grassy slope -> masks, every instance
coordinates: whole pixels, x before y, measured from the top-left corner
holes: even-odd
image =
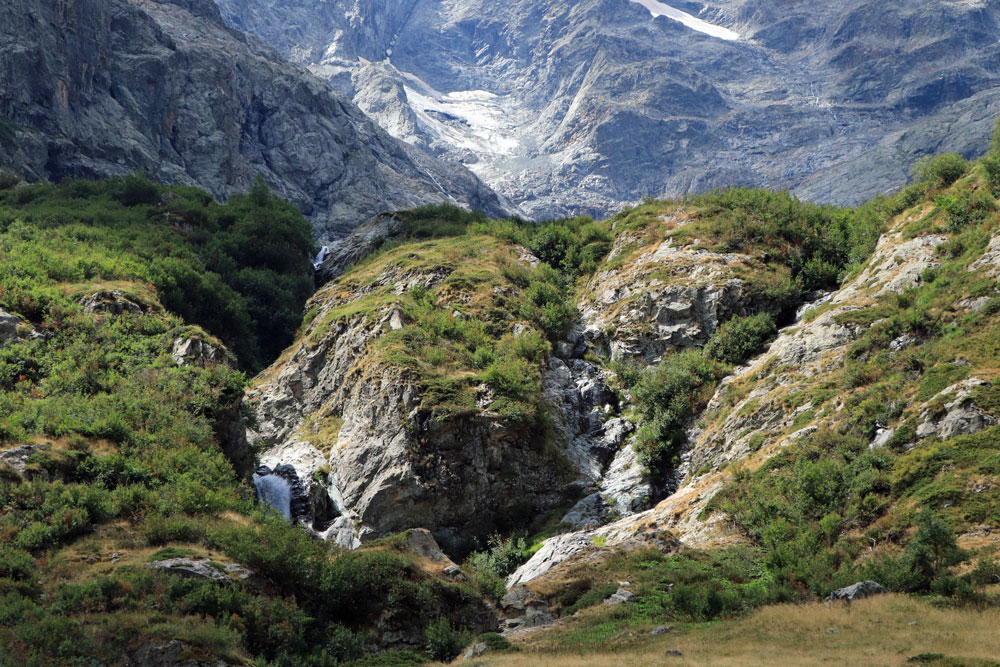
[[[236,411],[246,377],[224,363],[179,368],[170,357],[171,344],[179,334],[219,342],[172,312],[172,303],[211,324],[236,322],[252,335],[281,324],[257,318],[261,304],[297,311],[302,307],[255,289],[257,278],[288,286],[309,272],[309,238],[297,243],[302,217],[283,218],[287,206],[262,192],[221,207],[202,193],[185,188],[164,189],[139,179],[29,187],[0,195],[0,307],[22,316],[21,340],[0,348],[0,452],[33,443],[47,448],[32,455],[23,474],[6,465],[0,472],[0,655],[17,657],[18,664],[114,664],[147,641],[180,639],[190,657],[242,663],[255,659],[286,664],[332,664],[378,647],[374,625],[420,631],[428,619],[448,614],[475,623],[483,614],[474,591],[439,580],[396,542],[344,555],[256,507],[252,486],[238,478],[220,446],[216,421]],[[144,566],[162,548],[250,566],[258,579],[224,584],[157,574]],[[237,267],[243,233],[258,223],[264,210],[270,229],[260,248],[271,264]],[[80,297],[113,289],[140,307],[140,313],[84,312]],[[253,359],[268,359],[259,347],[239,347]],[[205,264],[217,265],[222,273],[207,273]],[[220,298],[229,310],[216,311]]]
[[[663,624],[653,620],[625,627],[595,623],[587,613],[578,623],[543,634],[528,634],[514,643],[531,654],[530,664],[555,667],[622,664],[635,665],[703,665],[736,666],[853,664],[878,666],[921,664],[979,667],[995,666],[1000,652],[1000,640],[995,631],[1000,619],[998,610],[976,611],[938,608],[919,600],[896,595],[856,602],[851,605],[814,603],[799,605],[786,604],[763,608],[736,620],[691,624],[672,624],[669,632],[653,637],[650,632]],[[523,652],[504,656],[488,656],[471,664],[504,666],[526,664]],[[670,650],[681,652],[682,656],[668,656]],[[908,660],[923,655],[924,661]]]

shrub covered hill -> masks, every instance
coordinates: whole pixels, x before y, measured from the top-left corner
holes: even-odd
[[[312,296],[311,237],[303,218],[260,186],[222,206],[194,188],[162,187],[139,178],[15,187],[0,197],[0,664],[146,664],[405,665],[469,654],[486,663],[542,664],[570,651],[580,662],[654,664],[678,646],[697,661],[750,663],[761,620],[784,624],[800,651],[821,651],[819,637],[849,643],[874,662],[949,655],[953,665],[998,654],[997,638],[977,630],[994,623],[1000,570],[994,533],[1000,522],[1000,290],[1000,154],[990,153],[976,164],[948,154],[922,164],[915,185],[855,209],[813,206],[782,193],[737,189],[672,201],[648,201],[609,220],[501,221],[443,206],[379,215],[334,248],[318,273],[326,283]],[[901,597],[862,610],[887,624],[938,623],[882,646],[875,635],[825,633],[836,612],[755,608],[817,600],[838,588],[870,578]],[[258,502],[250,473],[258,474],[294,497]],[[718,620],[725,632],[707,642],[701,622]],[[810,623],[825,623],[813,640],[797,632]]]

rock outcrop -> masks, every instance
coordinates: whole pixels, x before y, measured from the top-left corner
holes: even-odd
[[[146,565],[147,568],[174,575],[184,578],[200,578],[222,583],[230,583],[249,579],[254,576],[252,571],[236,563],[217,563],[208,559],[198,559],[182,557],[154,561]]]
[[[752,270],[767,271],[759,261],[747,255],[732,253],[717,253],[676,242],[667,235],[690,222],[689,214],[679,207],[672,215],[663,216],[656,228],[619,232],[602,268],[591,277],[584,291],[585,296],[580,308],[587,341],[614,360],[630,359],[649,364],[659,360],[665,352],[705,344],[719,324],[755,304],[741,276]]]
[[[556,506],[573,472],[560,452],[543,447],[537,432],[529,426],[507,423],[491,412],[489,394],[480,392],[481,407],[443,418],[423,402],[429,388],[384,350],[381,341],[390,332],[404,333],[411,323],[404,312],[407,294],[414,288],[440,289],[456,270],[455,263],[414,259],[414,253],[390,253],[365,266],[363,278],[352,272],[328,284],[307,304],[312,318],[301,337],[273,367],[263,372],[248,393],[248,401],[258,415],[258,427],[249,437],[263,449],[262,462],[293,464],[300,479],[313,479],[313,473],[327,465],[326,490],[339,517],[323,535],[345,545],[410,528],[425,527],[449,550],[489,530],[504,513],[527,498],[538,511]],[[467,292],[448,292],[456,307],[466,307]],[[484,247],[481,251],[516,257],[509,249]],[[426,248],[429,258],[439,250]],[[466,266],[478,268],[473,257]]]
[[[840,600],[849,602],[889,593],[886,589],[875,581],[863,581],[834,591],[825,599],[828,603]]]
[[[18,317],[0,308],[0,348],[9,344],[14,343],[26,338],[35,337],[39,335],[33,328]]]
[[[82,0],[63,4],[33,0],[6,4],[0,10],[0,117],[14,128],[15,139],[0,143],[0,162],[13,166],[30,180],[103,177],[141,171],[160,181],[201,186],[220,199],[246,191],[259,173],[276,192],[298,204],[313,221],[322,240],[340,236],[376,212],[430,203],[453,202],[501,215],[506,209],[494,193],[460,165],[444,165],[420,150],[397,141],[373,124],[355,105],[297,66],[290,65],[271,49],[224,25],[212,0]]]

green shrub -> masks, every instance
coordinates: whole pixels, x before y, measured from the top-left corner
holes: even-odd
[[[16,581],[31,581],[35,575],[35,564],[34,560],[28,552],[18,549],[16,549],[8,545],[0,545],[0,578],[10,579]]]
[[[634,445],[640,462],[652,475],[656,476],[663,473],[672,462],[672,458],[685,440],[687,423],[691,416],[706,403],[714,383],[724,375],[725,368],[696,351],[684,351],[666,356],[656,368],[646,371],[643,377],[632,389],[632,396],[643,421]]]
[[[959,153],[946,153],[927,157],[919,161],[913,168],[913,175],[918,181],[929,182],[932,186],[941,188],[950,186],[968,172],[969,164]]]
[[[485,549],[470,553],[464,564],[470,572],[475,583],[485,596],[498,601],[506,593],[505,579],[529,558],[524,538],[504,537],[494,533],[488,539]]]
[[[486,644],[488,651],[496,653],[503,653],[515,651],[518,649],[502,635],[498,633],[491,632],[482,634],[478,637],[478,641]]]
[[[763,350],[778,331],[771,314],[761,313],[756,315],[734,318],[725,323],[713,334],[705,348],[705,354],[717,360],[736,365],[743,363]]]
[[[449,662],[456,658],[471,641],[471,636],[465,631],[453,629],[448,619],[442,617],[432,621],[428,626],[426,632],[426,651],[432,659],[442,662]]]

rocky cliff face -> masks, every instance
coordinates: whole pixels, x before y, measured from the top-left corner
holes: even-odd
[[[866,378],[857,376],[865,363],[888,366],[900,359],[918,358],[913,351],[930,344],[934,336],[914,326],[909,332],[897,330],[890,309],[910,303],[914,289],[933,279],[946,261],[959,268],[946,289],[960,294],[973,285],[980,298],[942,301],[955,321],[978,322],[998,293],[995,280],[976,281],[978,276],[995,276],[997,235],[978,249],[974,262],[943,250],[951,239],[942,229],[925,226],[936,212],[932,205],[922,203],[897,218],[865,266],[851,281],[803,310],[797,322],[783,329],[767,351],[722,380],[707,408],[691,426],[680,470],[680,488],[652,508],[598,528],[555,536],[508,580],[508,586],[521,586],[579,558],[599,558],[607,547],[629,548],[635,541],[676,538],[687,547],[721,546],[744,540],[710,503],[738,471],[752,471],[820,431],[844,431],[861,423],[869,424],[872,450],[888,446],[905,452],[941,440],[977,433],[997,423],[997,416],[984,406],[997,360],[991,352],[975,353],[973,344],[955,349],[942,343],[924,358],[939,366],[911,373],[896,396],[871,396],[865,392]],[[874,353],[859,342],[873,329],[884,330]],[[971,481],[963,492],[972,497],[994,487]],[[969,324],[969,336],[990,336],[988,323],[980,332]],[[880,349],[886,350],[879,362],[868,360]],[[937,375],[966,379],[953,383]]]
[[[212,0],[78,0],[64,3],[32,2],[7,3],[0,11],[0,117],[4,130],[0,143],[0,160],[31,179],[92,178],[142,171],[164,182],[198,185],[222,199],[235,192],[245,192],[259,173],[275,191],[299,205],[324,239],[342,235],[374,213],[443,200],[502,214],[505,208],[492,191],[462,167],[444,165],[418,149],[396,141],[366,118],[355,105],[260,43],[225,26]]]
[[[507,3],[356,0],[317,3],[298,0],[220,0],[219,5],[228,23],[257,35],[341,90],[396,137],[467,166],[533,217],[578,212],[601,215],[646,195],[675,194],[734,184],[753,184],[794,189],[801,197],[832,202],[856,202],[905,183],[911,164],[923,153],[953,149],[969,155],[980,151],[1000,107],[995,66],[1000,25],[993,3],[909,0],[877,8],[859,0],[791,2],[685,2],[676,6],[692,15],[680,22],[649,8],[661,3],[603,0],[569,3],[522,0]]]
[[[477,317],[481,289],[516,290],[496,271],[485,280],[494,287],[471,286],[466,273],[479,270],[480,253],[491,263],[500,257],[516,263],[518,253],[484,238],[473,242],[465,259],[443,259],[449,241],[386,253],[326,285],[309,303],[309,322],[298,342],[257,379],[247,398],[258,414],[258,425],[250,437],[263,447],[263,463],[294,465],[300,479],[311,480],[328,495],[338,517],[323,536],[347,546],[411,527],[428,527],[448,549],[465,547],[472,536],[482,535],[511,511],[549,510],[561,501],[564,485],[575,478],[566,454],[549,446],[534,427],[503,420],[493,409],[489,389],[471,387],[476,402],[443,414],[435,408],[455,398],[446,378],[426,379],[414,365],[425,346],[409,347],[409,341],[425,335],[414,320],[412,291],[425,290],[438,294],[438,306],[447,319]],[[346,241],[366,239],[366,229]],[[521,324],[521,335],[532,335],[528,324]]]

